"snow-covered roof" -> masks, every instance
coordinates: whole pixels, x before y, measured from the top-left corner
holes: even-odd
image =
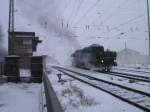
[[[125,54],[132,55],[139,55],[141,54],[137,51],[127,48],[124,49],[116,53],[119,55],[123,55]]]
[[[12,57],[19,58],[21,56],[15,55],[9,55],[5,57]]]

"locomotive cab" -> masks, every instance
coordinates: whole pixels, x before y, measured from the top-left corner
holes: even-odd
[[[101,71],[105,71],[109,72],[111,70],[112,66],[116,66],[117,65],[116,60],[117,53],[113,51],[108,50],[104,51],[104,47],[96,44],[94,44],[92,45],[76,51],[72,54],[72,65],[76,67],[87,69],[89,69]]]

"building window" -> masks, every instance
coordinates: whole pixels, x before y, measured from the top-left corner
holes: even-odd
[[[19,39],[21,40],[17,40],[17,44],[18,48],[23,49],[31,49],[32,47],[32,40],[30,39]]]
[[[32,40],[23,40],[23,45],[32,45]]]

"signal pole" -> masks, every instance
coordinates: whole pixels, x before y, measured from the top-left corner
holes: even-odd
[[[148,24],[148,28],[149,40],[149,57],[150,55],[150,20],[149,7],[149,1],[147,0],[147,14]]]
[[[8,30],[8,54],[11,55],[15,52],[13,51],[14,49],[13,50],[14,44],[14,40],[13,42],[14,36],[14,0],[10,0],[9,3],[9,17]]]

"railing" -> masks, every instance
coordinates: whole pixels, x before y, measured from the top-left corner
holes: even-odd
[[[47,75],[45,74],[43,74],[44,89],[45,89],[46,102],[47,112],[63,112],[63,110],[59,101],[56,95],[56,94],[53,89],[51,85],[50,80],[49,80]]]

